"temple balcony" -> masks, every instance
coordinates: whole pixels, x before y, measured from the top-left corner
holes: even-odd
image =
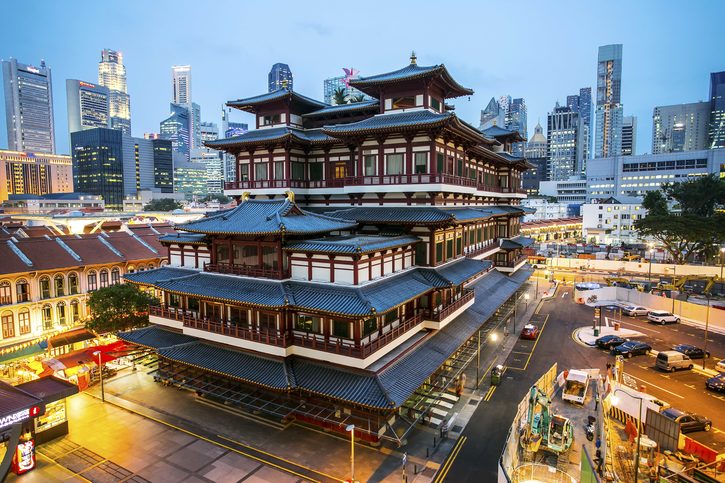
[[[207,272],[255,277],[274,279],[281,280],[289,277],[289,274],[284,272],[283,270],[265,267],[244,265],[240,264],[218,263],[204,263],[204,271]]]
[[[482,246],[474,249],[469,249],[465,252],[465,256],[469,258],[478,259],[483,259],[494,254],[500,250],[498,238],[494,238],[486,243]]]
[[[494,260],[494,266],[498,271],[508,273],[515,272],[527,263],[528,257],[524,254],[520,254],[511,260],[503,261]]]

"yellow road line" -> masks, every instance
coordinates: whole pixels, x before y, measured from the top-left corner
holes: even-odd
[[[495,358],[486,370],[481,377],[478,382],[480,384],[489,372],[493,366],[496,362],[496,360]]]
[[[498,386],[492,386],[491,388],[484,399],[484,401],[490,401],[497,387]]]
[[[549,314],[547,314],[545,319],[538,336],[533,346],[525,365],[524,366],[523,371],[527,368],[531,358],[542,335],[549,318]]]
[[[467,436],[462,436],[457,442],[450,454],[447,460],[441,469],[436,477],[433,481],[433,483],[438,483],[443,482],[445,478],[452,465],[461,449],[467,440]]]

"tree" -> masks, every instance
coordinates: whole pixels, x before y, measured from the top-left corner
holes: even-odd
[[[171,211],[182,208],[181,203],[171,198],[164,198],[162,199],[156,199],[152,200],[144,207],[144,211]]]
[[[116,284],[93,291],[90,295],[87,304],[91,312],[91,317],[86,323],[86,328],[98,333],[118,332],[148,325],[149,321],[148,309],[150,305],[155,305],[159,303],[156,298],[138,289],[135,285],[127,284]]]
[[[679,264],[691,261],[695,254],[706,257],[713,251],[713,247],[722,243],[725,238],[725,214],[718,212],[716,208],[725,202],[725,182],[714,176],[703,176],[685,182],[663,185],[661,191],[648,192],[641,205],[649,211],[646,217],[635,221],[635,226],[642,236],[653,238],[659,242],[671,256],[674,262]],[[672,203],[672,208],[668,205],[668,201]]]
[[[201,200],[203,202],[215,201],[224,204],[229,202],[230,198],[220,193],[212,193],[214,194],[210,194]]]
[[[364,101],[364,95],[360,94],[355,95],[351,96],[350,95],[349,102],[352,103],[356,103]]]
[[[342,105],[347,103],[347,96],[345,88],[337,88],[333,93],[333,103],[336,105]]]

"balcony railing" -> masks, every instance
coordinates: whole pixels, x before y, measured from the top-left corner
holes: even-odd
[[[499,243],[497,238],[493,239],[484,245],[478,248],[472,249],[466,252],[465,255],[467,257],[474,257],[479,255],[490,251],[498,247]]]
[[[528,258],[527,255],[523,254],[521,255],[520,255],[512,261],[496,261],[494,262],[495,266],[512,268]]]
[[[366,357],[383,347],[422,322],[422,315],[420,313],[404,321],[399,325],[391,329],[385,333],[373,339],[373,334],[368,335],[362,339],[362,357]]]
[[[473,290],[465,290],[462,295],[456,300],[433,312],[430,316],[430,320],[440,322],[448,317],[468,302],[474,299],[475,294]]]
[[[254,277],[259,277],[277,279],[285,278],[285,273],[278,269],[264,267],[243,265],[239,264],[209,263],[204,263],[204,272],[212,272],[226,274],[240,275]]]
[[[512,188],[484,183],[472,178],[445,174],[438,174],[421,173],[417,174],[409,174],[374,176],[358,176],[338,178],[332,178],[324,180],[250,180],[225,182],[225,190],[284,188],[302,188],[306,189],[325,188],[339,188],[349,186],[373,186],[429,184],[446,184],[458,186],[476,188],[476,190],[503,193],[527,193],[522,188]]]

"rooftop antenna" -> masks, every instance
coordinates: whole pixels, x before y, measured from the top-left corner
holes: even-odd
[[[415,51],[413,51],[411,52],[410,61],[411,65],[413,65],[417,64],[417,59]]]

